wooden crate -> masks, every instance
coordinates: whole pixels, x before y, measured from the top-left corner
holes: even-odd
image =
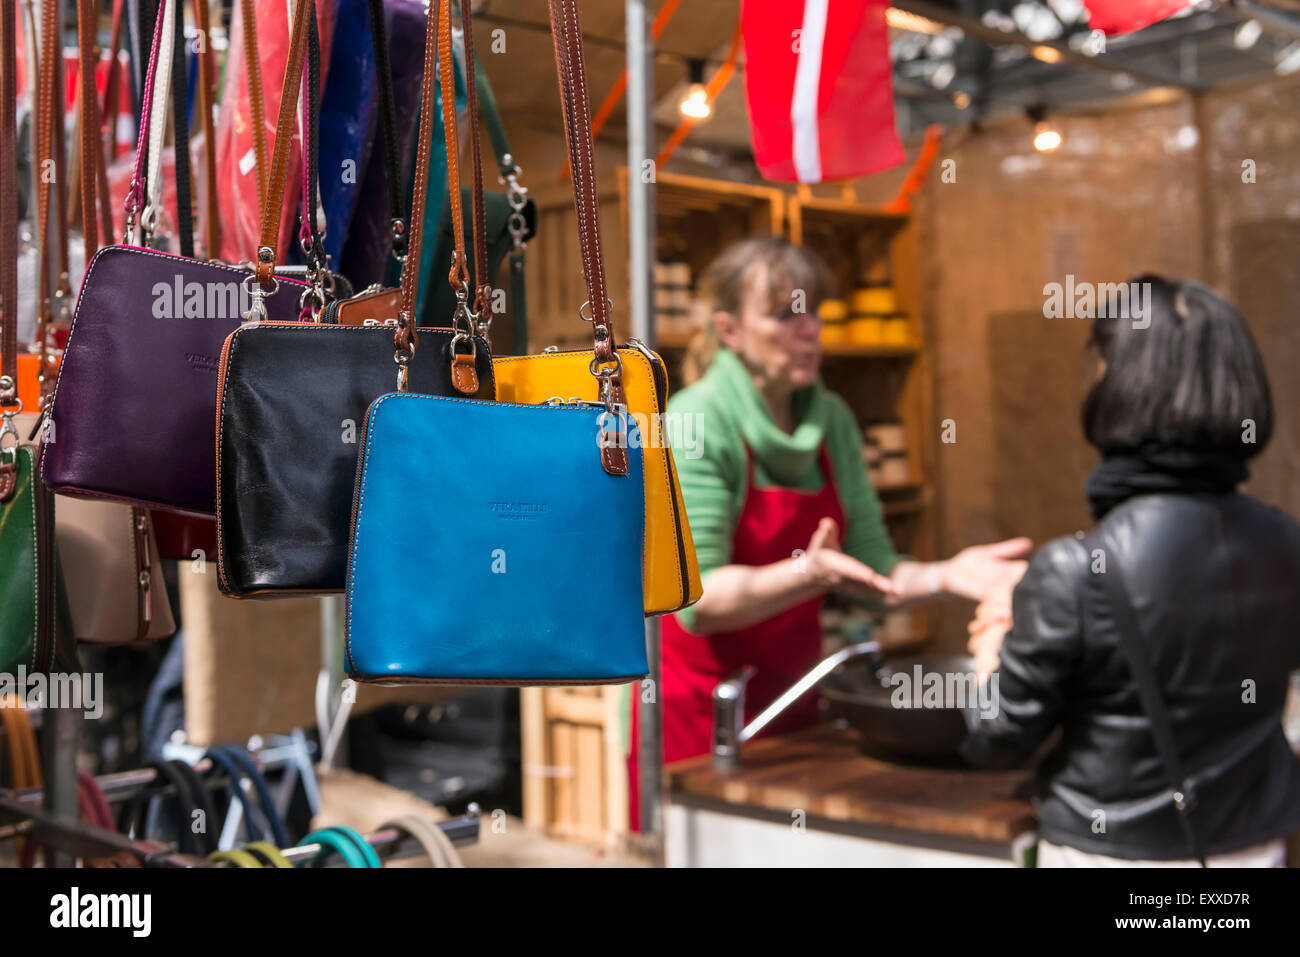
[[[620,844],[628,829],[628,785],[623,735],[626,694],[624,686],[603,687],[527,688],[521,690],[524,820],[529,826],[561,838],[612,847]]]

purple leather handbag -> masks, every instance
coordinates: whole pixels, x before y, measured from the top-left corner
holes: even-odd
[[[51,402],[41,467],[44,480],[55,492],[132,501],[190,514],[211,515],[215,512],[215,440],[218,364],[225,338],[240,325],[251,304],[252,270],[215,261],[200,261],[129,244],[145,193],[144,164],[148,144],[161,28],[155,28],[144,96],[135,170],[126,202],[127,243],[100,248],[87,266]],[[278,276],[276,288],[261,300],[269,321],[297,321],[300,316],[300,296],[310,286]],[[147,228],[151,210],[147,207],[139,222]]]

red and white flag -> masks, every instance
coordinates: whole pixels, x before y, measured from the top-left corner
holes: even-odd
[[[743,0],[742,25],[746,54],[745,79],[754,153],[758,167],[766,179],[810,183],[864,176],[897,165],[905,157],[895,126],[886,16],[887,0]]]
[[[1190,0],[1083,0],[1089,14],[1089,26],[1095,30],[1101,30],[1109,35],[1123,34],[1139,30],[1153,23],[1167,18],[1190,4]]]

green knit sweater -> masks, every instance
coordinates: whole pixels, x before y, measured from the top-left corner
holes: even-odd
[[[747,493],[747,445],[754,455],[756,485],[816,491],[825,483],[819,464],[819,447],[826,444],[848,529],[841,529],[841,548],[882,574],[889,574],[901,557],[895,553],[884,522],[879,501],[866,475],[858,424],[844,401],[819,383],[795,394],[796,429],[788,435],[775,424],[765,402],[736,354],[720,349],[708,372],[697,382],[671,398],[668,407],[674,457],[702,576],[731,562],[734,530]],[[694,626],[693,608],[680,613],[687,629]]]

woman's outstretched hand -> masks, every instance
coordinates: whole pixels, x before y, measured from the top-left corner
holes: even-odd
[[[1033,547],[1032,541],[1024,536],[993,543],[967,547],[943,564],[942,587],[947,593],[975,601],[982,601],[992,593],[1002,590],[1009,592],[1025,573],[1028,564],[1023,558]]]
[[[804,557],[806,572],[824,589],[844,592],[866,599],[887,599],[897,594],[898,588],[890,578],[877,572],[841,550],[836,522],[830,518],[823,518],[811,538]]]

